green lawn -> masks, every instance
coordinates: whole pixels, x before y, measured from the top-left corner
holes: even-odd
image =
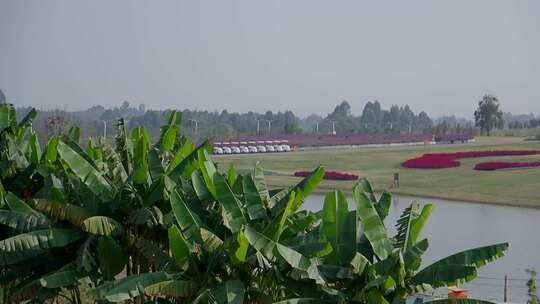
[[[292,185],[300,179],[291,175],[298,170],[311,170],[321,163],[327,169],[354,173],[368,178],[377,189],[387,189],[392,185],[393,172],[399,172],[401,181],[400,189],[389,189],[395,193],[501,204],[535,206],[540,207],[540,169],[524,169],[520,170],[483,172],[472,169],[475,163],[496,160],[529,161],[540,159],[539,155],[520,157],[502,157],[467,159],[461,160],[461,166],[456,168],[423,170],[401,168],[400,164],[405,160],[429,152],[508,149],[540,149],[540,142],[524,142],[522,138],[480,137],[476,143],[461,145],[381,148],[339,149],[294,152],[278,154],[253,154],[218,156],[214,158],[220,165],[220,169],[225,169],[232,163],[241,171],[250,170],[257,161],[261,162],[267,174],[268,183],[273,187]],[[355,182],[337,181],[323,181],[319,187],[321,191],[337,188],[350,189]]]

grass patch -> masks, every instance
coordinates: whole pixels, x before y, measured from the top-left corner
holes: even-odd
[[[532,169],[486,172],[473,170],[474,165],[479,162],[492,161],[534,161],[540,159],[540,155],[508,157],[492,157],[468,159],[460,159],[461,167],[445,169],[406,169],[401,167],[401,163],[407,159],[431,152],[450,152],[479,150],[540,149],[540,143],[529,143],[518,137],[478,137],[476,143],[461,145],[450,145],[411,147],[341,149],[306,151],[277,154],[254,154],[221,156],[213,158],[225,169],[232,163],[242,171],[250,170],[256,162],[260,161],[265,169],[275,174],[267,177],[267,182],[273,187],[288,186],[296,183],[301,179],[293,176],[295,171],[313,169],[321,163],[328,170],[334,170],[352,173],[368,178],[377,189],[386,189],[391,187],[394,172],[400,173],[401,185],[399,189],[389,189],[395,193],[489,203],[540,207],[540,169]],[[350,181],[326,181],[321,182],[320,190],[341,189],[351,189],[354,183]]]

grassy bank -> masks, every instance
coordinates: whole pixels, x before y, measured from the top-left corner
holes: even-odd
[[[240,170],[249,170],[259,160],[267,172],[267,181],[273,187],[293,185],[300,179],[291,175],[298,170],[311,170],[321,163],[328,170],[336,170],[354,173],[367,178],[379,189],[386,189],[391,187],[394,172],[400,173],[401,185],[399,189],[389,189],[395,193],[489,203],[540,207],[540,169],[532,169],[486,172],[473,170],[474,163],[497,160],[526,161],[539,160],[539,156],[478,158],[461,160],[461,166],[456,168],[428,170],[410,169],[401,168],[400,164],[405,160],[429,152],[445,152],[475,150],[516,149],[540,149],[540,142],[525,142],[520,138],[494,138],[479,137],[476,143],[463,145],[379,148],[341,149],[306,151],[277,154],[254,154],[221,156],[214,158],[223,169],[232,163]],[[322,181],[321,190],[338,188],[343,189],[350,189],[355,182]]]

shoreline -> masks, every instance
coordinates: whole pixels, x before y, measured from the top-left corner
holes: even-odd
[[[403,191],[390,189],[384,189],[374,188],[375,192],[380,193],[383,191],[387,191],[394,195],[411,196],[411,197],[427,199],[434,199],[450,201],[457,201],[459,202],[475,204],[492,205],[508,207],[524,208],[533,209],[540,209],[540,205],[532,204],[514,203],[516,204],[497,202],[492,202],[480,200],[466,199],[448,197],[444,196],[432,195],[421,195],[409,193],[407,191]],[[323,186],[319,185],[316,189],[312,191],[313,194],[324,195],[328,192],[337,189],[334,187]],[[267,186],[274,187],[284,187],[286,186],[267,183]],[[351,189],[341,189],[347,191]]]

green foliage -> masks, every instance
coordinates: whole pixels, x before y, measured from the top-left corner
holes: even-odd
[[[504,124],[502,111],[499,108],[499,104],[498,100],[495,96],[489,95],[485,95],[482,99],[478,104],[478,109],[474,111],[475,122],[476,126],[481,128],[481,131],[486,133],[489,136],[491,132],[494,128],[502,128]]]
[[[304,200],[318,185],[324,175],[324,168],[319,167],[295,186],[284,189],[268,189],[262,168],[257,164],[252,173],[241,175],[232,167],[224,174],[209,157],[210,146],[205,142],[197,147],[181,133],[181,113],[170,112],[156,143],[152,143],[149,132],[143,127],[129,129],[124,120],[119,121],[114,147],[105,140],[90,140],[85,150],[79,145],[81,129],[73,127],[66,133],[50,138],[42,151],[31,127],[36,112],[31,111],[18,123],[12,106],[2,104],[1,108],[0,163],[3,167],[0,177],[0,263],[7,300],[18,302],[33,299],[54,302],[59,295],[79,304],[81,292],[89,288],[91,299],[102,302],[198,303],[403,303],[407,297],[422,289],[469,281],[476,276],[478,268],[502,256],[509,245],[500,244],[473,249],[452,255],[420,270],[422,254],[428,249],[428,241],[419,239],[433,206],[414,204],[405,210],[397,225],[398,235],[390,237],[384,224],[392,201],[391,194],[385,192],[378,198],[367,180],[360,180],[353,191],[354,204],[349,204],[346,193],[334,191],[327,194],[322,210],[315,213],[301,209]]]
[[[538,295],[536,283],[536,279],[537,273],[534,269],[526,269],[527,273],[530,275],[530,279],[526,283],[528,290],[527,294],[528,292],[529,299],[526,304],[540,304],[540,299]]]

